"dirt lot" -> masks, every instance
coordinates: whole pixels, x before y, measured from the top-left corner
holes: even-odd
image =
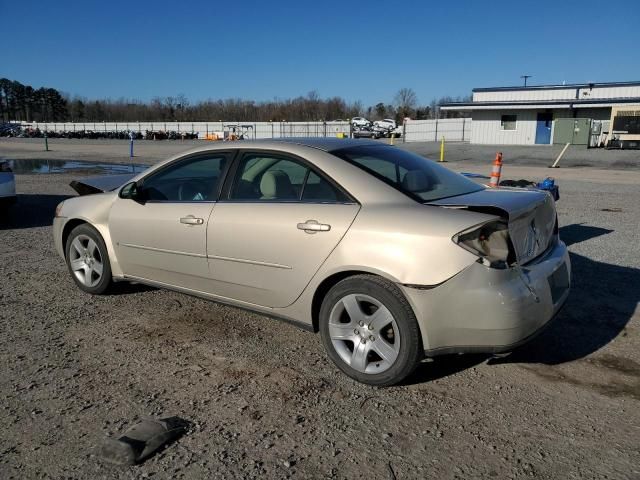
[[[424,363],[403,386],[378,390],[355,383],[338,372],[325,356],[318,336],[266,317],[167,291],[124,285],[113,296],[91,297],[77,290],[51,243],[51,219],[56,203],[74,193],[67,184],[79,174],[17,174],[19,201],[0,226],[0,404],[3,429],[0,439],[0,478],[398,478],[640,478],[640,221],[640,171],[604,171],[583,167],[554,171],[562,192],[558,205],[562,237],[571,250],[574,284],[568,303],[555,324],[536,340],[506,358],[492,359],[482,356],[452,356]],[[103,436],[120,432],[143,415],[177,415],[194,423],[189,434],[140,466],[114,467],[95,455],[94,447]],[[118,145],[85,145],[56,149],[55,158],[77,158],[74,148],[93,151],[90,160],[110,161],[123,158]],[[0,141],[0,155],[35,159],[45,156],[29,145]],[[510,178],[541,178],[550,173],[547,168],[507,166],[504,173]],[[135,159],[146,164],[179,146],[175,141]],[[486,166],[460,158],[448,165],[457,170],[486,172]]]

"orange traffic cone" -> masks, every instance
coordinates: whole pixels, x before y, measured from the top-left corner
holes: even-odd
[[[489,186],[492,187],[498,187],[501,175],[501,171],[503,163],[502,160],[502,152],[497,152],[495,160],[494,159],[491,175]]]

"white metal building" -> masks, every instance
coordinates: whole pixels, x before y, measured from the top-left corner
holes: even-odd
[[[640,82],[596,83],[515,87],[477,88],[473,90],[472,103],[453,103],[442,105],[441,110],[471,111],[472,118],[471,143],[484,144],[554,144],[554,130],[562,124],[561,119],[586,119],[582,125],[587,125],[589,137],[607,131],[613,107],[634,105],[640,110]]]

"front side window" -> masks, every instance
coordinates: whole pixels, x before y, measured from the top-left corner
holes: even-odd
[[[240,163],[230,196],[230,200],[257,201],[290,201],[321,202],[343,202],[347,200],[345,196],[326,179],[301,162],[275,155],[257,154],[245,156]]]
[[[501,126],[502,130],[516,130],[517,116],[518,115],[502,115],[501,118]]]
[[[153,173],[144,179],[141,186],[142,194],[147,201],[154,201],[176,202],[181,201],[189,202],[216,201],[224,168],[227,160],[227,156],[219,154],[188,159],[162,169],[158,173]]]
[[[427,202],[478,191],[484,188],[459,174],[439,165],[435,162],[415,154],[397,148],[380,145],[381,146],[361,146],[347,148],[331,152],[334,155],[358,167],[418,201]]]

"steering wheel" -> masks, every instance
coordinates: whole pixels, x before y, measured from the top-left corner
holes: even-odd
[[[193,179],[187,180],[179,185],[178,192],[178,199],[181,201],[200,201],[207,200],[208,194],[208,186],[206,182],[202,180]]]

